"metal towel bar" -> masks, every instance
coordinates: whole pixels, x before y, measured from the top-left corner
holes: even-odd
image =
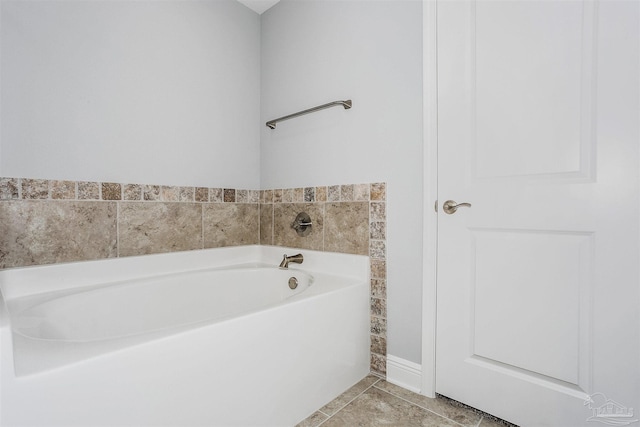
[[[277,122],[283,121],[303,115],[318,111],[335,106],[342,105],[346,109],[350,109],[352,106],[352,100],[346,100],[344,101],[336,101],[325,104],[295,113],[288,115],[266,122],[266,126],[271,129],[275,129]]]

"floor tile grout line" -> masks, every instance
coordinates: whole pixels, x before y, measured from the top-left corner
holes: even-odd
[[[445,396],[442,396],[445,400],[450,400],[460,405],[452,405],[454,406],[471,410],[472,412],[481,417],[479,422],[473,427],[480,427],[485,418],[488,422],[493,423],[497,422],[498,424],[503,425],[507,427],[511,426],[514,427],[520,427],[516,425],[489,413],[483,411],[452,399]],[[437,392],[436,395],[440,396]]]
[[[418,407],[447,420],[453,422],[453,423],[462,427],[469,427],[455,421],[455,420],[451,419],[446,416],[436,412],[430,409],[415,403],[399,395],[379,387],[374,387],[379,390],[386,393],[398,398],[414,406]],[[475,427],[478,427],[478,423]],[[482,421],[482,416],[481,419]]]
[[[315,427],[319,427],[341,411],[347,406],[350,404],[362,395],[367,391],[373,387],[379,382],[381,381],[381,379],[376,377],[376,381],[374,381],[371,385],[367,387],[360,393],[344,405],[342,406],[326,419]],[[317,411],[322,413],[320,410]]]

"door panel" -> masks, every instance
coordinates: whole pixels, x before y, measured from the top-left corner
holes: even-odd
[[[472,204],[450,215],[438,213],[436,392],[522,425],[589,425],[594,405],[584,402],[597,392],[627,408],[640,408],[639,224],[639,46],[639,1],[489,1],[442,1],[438,3],[438,193],[441,203],[448,199]]]
[[[580,1],[534,2],[480,2],[472,12],[475,25],[470,34],[470,72],[471,106],[475,128],[471,130],[476,152],[476,177],[508,177],[528,175],[576,173],[581,170],[581,156],[589,153],[592,87],[591,82],[593,63],[593,3],[584,8]],[[562,30],[562,37],[558,37],[558,29]]]
[[[471,288],[473,301],[471,325],[473,344],[472,354],[500,364],[508,368],[513,366],[548,377],[552,380],[578,386],[580,382],[579,372],[589,372],[588,366],[579,366],[581,362],[586,365],[588,354],[580,351],[581,340],[588,340],[588,321],[590,314],[588,299],[580,298],[589,292],[589,270],[591,245],[592,241],[589,234],[577,233],[561,233],[548,231],[486,230],[471,230],[472,237],[473,269]],[[497,309],[497,301],[508,301]],[[585,316],[581,323],[580,313]]]

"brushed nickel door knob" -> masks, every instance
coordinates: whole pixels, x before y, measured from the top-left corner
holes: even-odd
[[[459,203],[459,204],[452,200],[447,200],[443,205],[443,209],[446,214],[454,214],[460,206],[461,207],[471,207],[471,203]]]

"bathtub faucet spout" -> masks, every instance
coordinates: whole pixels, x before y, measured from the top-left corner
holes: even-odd
[[[296,263],[300,264],[303,263],[303,255],[299,254],[291,256],[287,256],[285,253],[282,261],[279,266],[279,268],[284,269],[288,269],[288,264],[291,263]]]

